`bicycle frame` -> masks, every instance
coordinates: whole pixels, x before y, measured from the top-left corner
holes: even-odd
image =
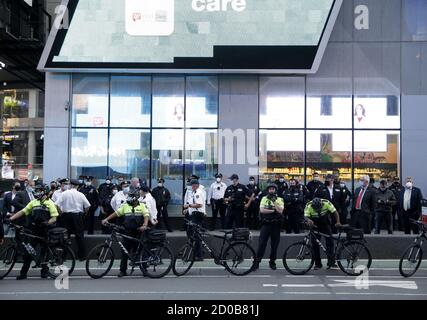
[[[319,246],[321,248],[328,258],[333,258],[328,255],[327,250],[320,240],[316,237],[319,235],[334,240],[335,243],[334,248],[334,256],[337,251],[339,245],[343,244],[346,240],[341,237],[342,232],[339,232],[338,237],[320,232],[318,231],[310,230],[308,234],[307,236],[306,234],[304,241],[307,245],[311,245],[311,239],[314,239]]]

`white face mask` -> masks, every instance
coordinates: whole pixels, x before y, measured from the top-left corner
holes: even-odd
[[[341,188],[344,188],[345,187],[345,183],[340,183]]]
[[[106,184],[110,184],[111,182],[111,180],[106,180]]]
[[[411,189],[413,185],[412,182],[407,182],[406,184],[406,188]]]
[[[118,190],[117,191],[116,189],[112,191],[113,195],[117,194]]]
[[[64,191],[70,190],[70,185],[64,185],[63,189],[64,187]]]
[[[250,183],[248,184],[254,185],[255,183],[256,182],[252,180],[248,182]]]
[[[216,182],[219,183],[221,182],[221,178],[216,178]]]
[[[313,178],[314,181],[319,181],[320,179],[320,178],[316,176],[316,177]]]
[[[90,186],[91,184],[91,182],[90,181],[86,181],[85,184],[86,186]]]
[[[129,187],[125,187],[124,189],[123,187],[123,192],[124,194],[128,194],[130,190],[130,188]]]
[[[163,184],[162,183],[158,183],[158,187],[163,187]]]
[[[280,177],[279,182],[283,183],[285,181],[283,180],[285,179],[281,178]]]

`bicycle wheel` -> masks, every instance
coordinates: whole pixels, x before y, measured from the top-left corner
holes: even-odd
[[[423,255],[423,251],[420,245],[418,244],[411,244],[405,251],[402,256],[399,263],[399,270],[400,274],[404,277],[409,277],[415,274],[419,267],[421,263]]]
[[[369,269],[371,265],[372,261],[371,253],[365,245],[364,243],[356,241],[349,241],[343,243],[338,250],[336,257],[337,257],[337,263],[340,269],[345,273],[352,276],[357,276],[361,275],[364,271]]]
[[[149,247],[142,250],[140,254],[140,261],[144,261],[144,263],[140,264],[141,272],[150,278],[159,278],[163,277],[169,273],[172,267],[174,260],[173,254],[170,248],[165,245],[161,244],[159,245],[148,245]]]
[[[305,242],[298,242],[289,246],[285,251],[283,257],[283,264],[285,268],[290,274],[295,275],[304,275],[312,268],[314,263],[314,259],[312,251],[311,246],[306,244]]]
[[[256,255],[255,251],[248,243],[244,242],[234,242],[228,246],[228,248],[224,251],[223,260],[224,265],[227,271],[233,274],[233,275],[242,276],[246,275],[253,271],[254,263],[256,259]]]
[[[6,277],[12,270],[16,262],[17,250],[15,246],[11,245],[0,249],[0,279],[2,279]]]
[[[104,277],[111,269],[113,265],[114,261],[114,254],[112,249],[106,244],[99,244],[92,249],[89,253],[86,262],[86,271],[88,275],[94,279],[98,279]]]
[[[178,252],[173,262],[173,273],[177,276],[182,276],[186,274],[191,268],[194,263],[195,257],[195,253],[192,244],[188,243],[182,247]]]
[[[47,254],[46,261],[48,268],[48,273],[51,278],[55,279],[64,272],[67,272],[67,275],[70,276],[74,270],[76,262],[75,259],[75,255],[73,251],[70,246],[66,245],[56,245],[54,246],[49,246]]]

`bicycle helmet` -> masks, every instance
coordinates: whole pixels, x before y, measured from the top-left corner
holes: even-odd
[[[316,198],[313,199],[311,203],[312,208],[316,211],[319,212],[321,211],[322,207],[323,206],[322,201],[321,199],[316,197]]]
[[[267,190],[271,188],[275,188],[277,191],[278,188],[276,184],[274,183],[269,183],[267,186],[266,190],[267,188]]]
[[[139,194],[136,192],[130,192],[127,197],[126,201],[129,205],[134,206],[138,205],[139,203]]]
[[[34,190],[33,193],[35,199],[40,200],[45,196],[47,195],[49,191],[49,187],[44,185],[37,185]]]

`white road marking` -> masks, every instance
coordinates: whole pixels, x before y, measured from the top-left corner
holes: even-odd
[[[418,288],[417,284],[413,281],[396,281],[374,280],[366,280],[366,285],[370,287],[373,286],[381,286],[402,289],[417,290]],[[328,287],[353,287],[357,286],[355,280],[333,280],[340,283],[331,284],[327,284]]]
[[[289,287],[293,288],[291,287],[297,288],[302,287],[300,288],[317,287],[325,287],[325,285],[323,284],[283,284],[280,286],[285,287]]]
[[[260,292],[240,291],[233,292],[227,291],[214,291],[210,292],[204,291],[91,291],[93,292],[85,291],[50,291],[26,292],[25,291],[19,292],[0,292],[0,295],[36,295],[45,294],[49,295],[54,294],[54,295],[61,294],[71,295],[69,294],[89,295],[94,294],[92,295],[106,294],[110,295],[121,294],[231,294],[257,294],[261,295],[266,294],[274,294],[274,292],[258,291]]]
[[[278,284],[263,284],[263,287],[278,287]]]
[[[333,293],[329,292],[323,291],[314,292],[294,291],[286,291],[281,293],[285,294],[302,295],[329,295]]]

